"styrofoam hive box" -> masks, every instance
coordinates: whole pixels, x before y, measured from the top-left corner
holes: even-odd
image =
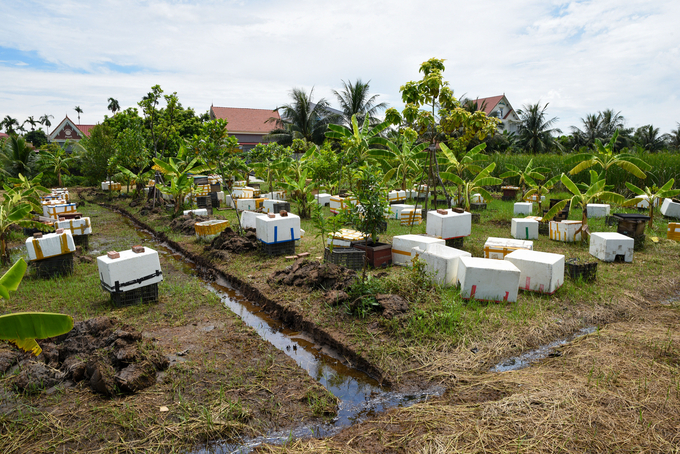
[[[281,200],[269,199],[264,199],[262,203],[262,207],[264,212],[267,213],[273,213],[274,211],[274,205],[277,204],[284,204],[284,209],[287,211],[290,211],[290,204],[287,202]],[[280,211],[281,210],[276,210],[276,212]],[[286,209],[285,207],[286,205],[287,207]]]
[[[224,197],[224,202],[226,207],[235,208],[234,201],[234,200],[231,195],[226,194]]]
[[[43,212],[43,216],[48,217],[50,217],[48,209],[51,206],[67,204],[66,200],[62,199],[54,199],[50,200],[42,201],[41,204]]]
[[[84,235],[88,235],[92,234],[91,222],[89,217],[82,217],[78,219],[71,219],[59,221],[55,221],[55,228],[62,228],[70,231],[73,236]]]
[[[70,231],[65,231],[62,233],[53,233],[45,234],[40,238],[30,237],[26,239],[25,244],[28,254],[29,260],[41,260],[45,258],[53,257],[70,253],[75,251],[75,244]]]
[[[389,206],[389,213],[388,218],[397,220],[401,219],[401,211],[406,210],[414,209],[416,205],[400,204],[393,204]]]
[[[345,197],[345,198],[338,196],[332,196],[329,203],[331,212],[337,214],[346,208],[350,207],[350,204],[357,205],[359,200],[353,197]]]
[[[511,236],[516,239],[533,240],[539,238],[538,230],[539,224],[537,220],[525,218],[513,218],[511,222]]]
[[[522,250],[517,250],[505,256],[505,260],[514,264],[521,272],[519,283],[520,289],[537,292],[551,294],[561,287],[564,282],[565,258],[563,255],[536,251]]]
[[[244,211],[240,213],[240,221],[241,227],[245,229],[249,228],[256,229],[256,221],[257,217],[262,216],[267,216],[266,214],[249,211]]]
[[[393,237],[392,246],[392,263],[398,265],[411,265],[411,253],[414,246],[424,250],[431,244],[438,244],[445,245],[445,240],[429,236],[408,234],[410,235],[402,235]]]
[[[158,252],[154,250],[144,246],[144,252],[136,253],[131,250],[119,251],[120,257],[113,260],[106,255],[97,257],[97,261],[101,284],[107,291],[114,292],[124,292],[161,282],[163,278]]]
[[[219,191],[216,193],[217,195],[218,202],[219,201],[223,203],[225,202],[225,196],[224,191]]]
[[[314,196],[318,204],[323,206],[328,205],[330,204],[331,194],[323,193],[321,193]]]
[[[533,250],[533,241],[513,239],[493,237],[489,237],[484,246],[484,250],[485,258],[490,259],[503,260],[506,255],[518,249]]]
[[[426,263],[426,272],[433,276],[435,284],[445,286],[455,286],[458,282],[457,273],[458,275],[459,258],[463,256],[471,257],[470,253],[440,244],[429,244],[423,249],[415,246],[412,250],[412,260],[417,256]]]
[[[410,208],[412,209],[405,209],[400,212],[400,225],[403,226],[420,225],[422,222],[422,209],[417,209]]]
[[[519,283],[521,273],[519,269],[509,261],[470,257],[463,256],[459,258],[458,277],[461,287],[460,293],[462,298],[486,301],[499,301],[516,302],[518,293]]]
[[[537,194],[533,194],[533,195],[526,197],[525,200],[527,202],[538,202],[538,196]],[[541,199],[541,202],[544,202],[546,197],[543,194],[540,199]]]
[[[667,232],[667,238],[669,239],[676,240],[676,241],[680,240],[680,223],[676,223],[670,222],[672,223],[668,223]]]
[[[47,205],[47,216],[53,219],[58,219],[60,215],[68,215],[76,213],[76,203],[67,203],[63,204]]]
[[[649,208],[649,197],[646,195],[637,195],[633,198],[639,198],[643,199],[635,205],[638,208]],[[658,207],[660,203],[660,199],[656,198],[654,202],[655,207]]]
[[[193,214],[196,216],[207,216],[208,214],[207,209],[203,208],[199,208],[201,209],[185,210],[183,211],[183,215],[188,215]]]
[[[485,201],[483,197],[480,193],[476,193],[471,196],[470,197],[470,202],[473,203],[485,203]]]
[[[602,218],[610,214],[610,204],[587,204],[587,218]]]
[[[390,203],[395,202],[402,202],[406,200],[406,191],[398,190],[393,190],[388,193],[388,200]]]
[[[117,183],[112,181],[106,181],[101,183],[101,186],[102,190],[121,191],[122,188],[121,183]]]
[[[514,214],[532,215],[533,206],[533,203],[529,202],[516,202],[518,203],[514,203]]]
[[[269,244],[273,244],[299,240],[301,236],[300,229],[300,217],[289,212],[286,217],[275,213],[274,217],[266,216],[261,216],[256,218],[256,230],[257,238],[264,243]]]
[[[194,224],[195,232],[196,236],[201,239],[206,240],[217,236],[228,227],[230,226],[230,222],[227,220],[207,220],[209,221],[198,222]]]
[[[427,212],[427,219],[426,234],[444,239],[458,238],[471,235],[471,226],[472,220],[471,213],[467,212],[461,213],[457,213],[449,208],[444,215],[435,210]]]
[[[346,248],[351,247],[351,242],[357,242],[366,240],[368,237],[367,235],[359,231],[350,229],[340,229],[339,231],[332,233],[328,233],[327,243],[328,245],[333,244],[334,247],[344,247]]]
[[[634,244],[634,239],[616,232],[595,232],[590,235],[590,240],[589,253],[601,260],[607,262],[611,262],[615,261],[616,257],[620,255],[624,256],[624,262],[633,262]]]
[[[669,217],[676,218],[680,218],[680,203],[673,202],[670,198],[665,198],[661,206],[660,210],[663,215]]]
[[[265,199],[261,198],[240,198],[236,200],[236,208],[239,210],[243,210],[254,211],[260,209],[263,205]]]
[[[255,192],[254,188],[245,186],[236,186],[232,188],[232,192],[231,194],[233,198],[253,198]]]
[[[581,240],[581,232],[576,233],[582,226],[582,221],[571,221],[567,220],[562,222],[550,221],[549,228],[549,238],[552,240],[564,242],[573,242]]]

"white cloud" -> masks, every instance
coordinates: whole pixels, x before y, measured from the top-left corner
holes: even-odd
[[[605,0],[579,2],[526,0],[392,2],[270,1],[246,2],[226,1],[183,2],[179,1],[21,2],[0,1],[4,19],[0,47],[34,53],[56,69],[40,70],[32,63],[22,67],[0,63],[0,114],[23,118],[32,115],[73,113],[74,105],[83,107],[82,123],[95,123],[105,116],[108,96],[118,99],[123,107],[132,106],[156,83],[168,91],[177,91],[181,102],[202,112],[214,105],[269,108],[288,102],[287,93],[292,87],[315,88],[315,96],[332,99],[332,88],[339,88],[340,80],[370,79],[372,91],[392,105],[400,106],[399,86],[418,77],[419,64],[431,57],[447,58],[445,74],[456,94],[481,97],[505,93],[516,109],[527,103],[549,102],[548,115],[560,117],[559,127],[566,132],[586,114],[609,108],[622,112],[632,127],[652,123],[666,133],[680,120],[678,73],[680,69],[680,41],[675,23],[680,17],[680,4],[670,0],[617,2]],[[122,65],[138,70],[127,75],[116,71]]]

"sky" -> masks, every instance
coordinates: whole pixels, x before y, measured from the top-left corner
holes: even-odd
[[[410,80],[420,80],[419,65],[432,57],[446,59],[444,75],[456,95],[474,98],[504,94],[516,110],[527,104],[549,103],[546,112],[566,134],[586,116],[609,108],[622,113],[629,128],[652,124],[663,134],[678,127],[680,111],[680,3],[676,0],[619,0],[567,1],[556,0],[334,1],[319,0],[167,1],[32,1],[0,0],[0,119],[8,115],[23,121],[29,116],[54,115],[53,127],[67,115],[77,122],[76,106],[82,107],[81,124],[100,123],[107,113],[108,97],[116,98],[123,109],[133,106],[158,83],[166,93],[176,92],[182,105],[202,114],[214,106],[273,109],[288,102],[292,87],[313,90],[314,99],[326,98],[333,107],[339,107],[332,90],[341,90],[343,81],[370,81],[370,90],[391,107],[403,108],[398,88]]]

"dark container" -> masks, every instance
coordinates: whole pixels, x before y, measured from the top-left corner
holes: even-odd
[[[567,274],[574,280],[582,279],[585,282],[591,282],[596,280],[597,272],[597,262],[584,262],[576,258],[570,258],[565,261]]]
[[[365,251],[365,252],[369,265],[375,268],[382,267],[392,264],[392,259],[391,244],[381,243],[368,243],[358,242],[356,243],[351,243],[351,247]]]
[[[31,264],[36,270],[36,275],[41,278],[49,278],[57,276],[63,276],[72,275],[74,267],[73,256],[73,252],[39,260],[32,261]]]
[[[158,301],[158,283],[154,283],[143,287],[123,292],[109,292],[111,296],[111,302],[117,307],[122,307],[146,303],[152,303]]]
[[[324,255],[324,262],[331,263],[351,269],[359,272],[363,267],[365,252],[366,251],[355,248],[342,248],[334,247],[332,254],[328,248],[325,248]]]
[[[466,237],[460,237],[456,238],[452,238],[445,240],[445,242],[446,246],[458,249],[462,249],[464,244],[464,238]]]
[[[200,177],[194,177],[194,184],[197,185],[205,185],[209,184],[209,180],[208,177],[204,177],[202,176]]]
[[[262,252],[269,256],[295,255],[296,241],[287,241],[281,242],[268,244],[263,242],[260,242]]]
[[[486,210],[487,208],[487,204],[485,203],[471,203],[470,206],[471,211],[479,211]]]

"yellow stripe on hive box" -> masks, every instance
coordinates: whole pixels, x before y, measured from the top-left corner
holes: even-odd
[[[667,234],[667,238],[673,240],[680,241],[680,223],[676,223],[672,222],[668,223]]]
[[[227,220],[210,220],[212,221],[199,222],[194,225],[196,234],[199,237],[212,235],[216,235],[220,233],[230,226],[230,222]]]

